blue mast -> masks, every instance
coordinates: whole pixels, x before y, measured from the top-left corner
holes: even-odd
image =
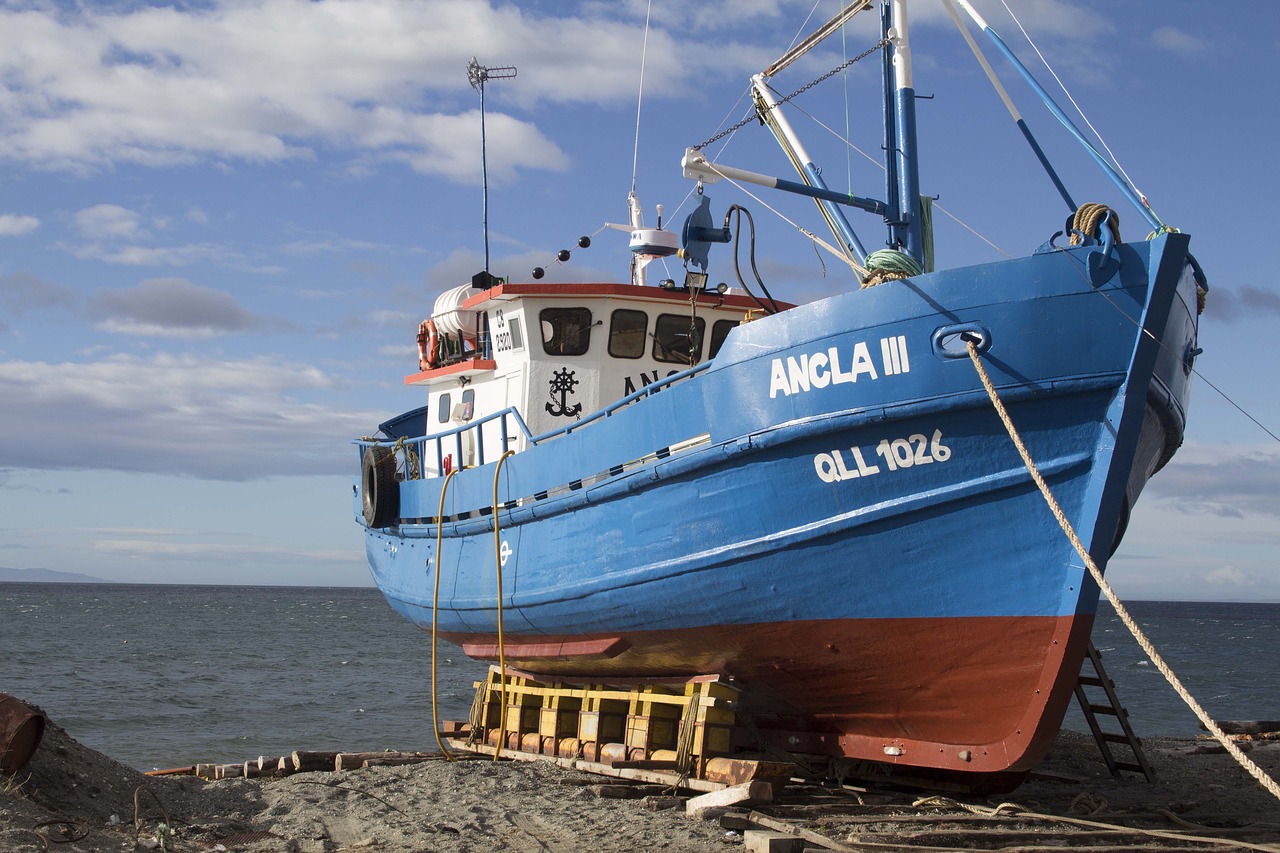
[[[904,0],[892,0],[882,8],[882,35],[891,45],[884,58],[884,90],[886,166],[886,193],[891,213],[886,219],[889,230],[889,247],[903,250],[923,266],[924,252],[920,212],[915,100],[907,26],[907,16]]]

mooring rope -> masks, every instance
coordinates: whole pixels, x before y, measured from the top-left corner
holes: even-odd
[[[1164,677],[1212,735],[1241,766],[1267,791],[1280,801],[1280,785],[1260,767],[1249,759],[1225,733],[1182,684],[1150,642],[1123,605],[1082,543],[1029,453],[1001,400],[980,358],[974,341],[966,340],[968,354],[994,407],[1028,470],[1057,521],[1097,584],[1140,646]]]
[[[912,802],[914,808],[954,809],[985,817],[994,818],[1005,816],[1037,819],[1118,833],[1142,835],[1162,839],[1212,844],[1272,853],[1278,849],[1272,845],[1264,845],[1198,834],[1194,835],[1166,830],[1129,826],[1054,814],[1033,812],[1013,802],[1003,802],[993,808],[964,803],[944,796],[931,796]]]
[[[438,746],[447,760],[452,761],[456,760],[441,738],[438,716],[437,687],[437,620],[441,565],[442,530],[443,526],[445,497],[451,478],[459,472],[452,469],[446,476],[442,485],[437,521],[437,535],[435,557],[435,574],[432,611],[431,654],[431,692],[433,727]]]
[[[502,600],[503,592],[501,540],[500,536],[498,491],[500,473],[505,460],[515,454],[515,450],[506,450],[495,465],[493,492],[494,496],[493,507],[493,520],[496,568],[497,596],[497,640],[501,683],[500,692],[500,717],[499,736],[494,755],[494,762],[500,760],[503,743],[506,734],[505,727],[507,708],[505,649]]]

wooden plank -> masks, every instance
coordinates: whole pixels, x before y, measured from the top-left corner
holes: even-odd
[[[686,804],[686,815],[698,819],[705,817],[717,809],[723,810],[728,807],[753,803],[772,802],[774,790],[770,783],[757,780],[727,787],[692,798]]]
[[[390,759],[415,759],[426,757],[428,753],[415,752],[411,753],[395,751],[381,751],[377,752],[346,752],[338,753],[334,760],[333,769],[340,771],[355,769],[365,766],[366,762]],[[431,753],[438,757],[439,753]]]
[[[1276,732],[1280,732],[1280,721],[1234,721],[1221,720],[1215,721],[1225,734],[1241,734],[1256,735]],[[1204,724],[1200,722],[1199,729],[1208,730]]]
[[[188,766],[173,768],[146,771],[144,775],[149,776],[193,775],[195,775],[196,769],[196,765],[188,765]]]
[[[677,773],[635,769],[616,769],[611,765],[549,755],[535,754],[503,749],[501,754],[503,758],[526,761],[544,761],[569,769],[597,775],[626,779],[706,792],[723,789],[726,785],[692,778],[683,779]],[[460,751],[492,756],[496,752],[492,746],[477,744],[468,745],[465,740],[448,739],[449,746]]]
[[[797,836],[811,843],[839,853],[858,853],[858,848],[849,846],[815,832],[752,810],[748,817],[752,822],[760,826]]]

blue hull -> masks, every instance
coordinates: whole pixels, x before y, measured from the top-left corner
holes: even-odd
[[[1169,234],[1146,243],[1116,246],[1120,271],[1098,283],[1089,278],[1091,248],[1056,251],[989,265],[926,275],[816,302],[738,327],[707,368],[563,434],[543,438],[501,464],[497,544],[494,535],[494,462],[456,474],[445,497],[441,555],[436,554],[441,478],[403,480],[398,525],[366,531],[366,550],[376,582],[398,613],[430,630],[436,569],[440,571],[438,630],[479,658],[495,655],[498,556],[501,552],[507,662],[527,672],[583,677],[721,674],[735,677],[755,698],[762,718],[812,751],[883,762],[890,743],[904,765],[976,772],[1027,769],[1039,760],[1059,726],[1092,624],[1098,592],[1044,504],[982,389],[958,335],[976,335],[986,365],[1030,451],[1094,559],[1104,567],[1142,486],[1182,441],[1197,314],[1185,235]]]

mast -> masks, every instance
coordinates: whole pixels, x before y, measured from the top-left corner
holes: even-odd
[[[891,247],[901,249],[923,265],[924,257],[920,212],[915,100],[906,8],[906,0],[891,0],[884,8],[882,15],[882,31],[891,48],[891,57],[886,63],[885,137],[887,162],[886,195],[895,218],[888,221]]]

